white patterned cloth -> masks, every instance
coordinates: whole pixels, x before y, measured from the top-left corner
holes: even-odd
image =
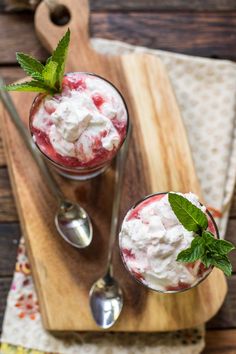
[[[229,208],[233,193],[236,174],[236,149],[235,128],[236,118],[235,114],[236,92],[236,64],[229,61],[224,61],[193,57],[128,45],[124,43],[99,39],[93,39],[92,44],[98,51],[109,54],[136,52],[147,52],[160,57],[166,66],[179,104],[187,131],[195,165],[202,188],[206,203],[211,209],[220,229],[221,236],[224,237],[228,216]],[[166,333],[136,334],[102,333],[76,334],[68,340],[56,338],[43,329],[36,295],[30,271],[23,241],[20,246],[12,287],[9,293],[1,340],[3,343],[1,349],[2,354],[13,353],[36,353],[36,351],[17,349],[17,346],[48,352],[68,354],[146,354],[197,354],[201,352],[204,346],[204,326],[188,330]]]

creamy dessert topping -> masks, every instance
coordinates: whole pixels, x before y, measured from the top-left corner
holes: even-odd
[[[124,260],[128,268],[134,276],[151,288],[160,291],[177,290],[187,288],[194,285],[203,275],[205,271],[208,271],[200,261],[192,263],[183,263],[176,261],[177,256],[179,252],[189,247],[194,237],[194,233],[187,231],[179,221],[172,210],[168,200],[168,194],[160,194],[148,198],[129,211],[124,220],[120,234],[120,245]],[[206,212],[206,208],[200,204],[196,195],[192,193],[183,194],[183,196],[204,212]]]
[[[72,158],[73,165],[83,166],[87,164],[92,165],[111,159],[125,138],[127,125],[127,114],[124,103],[122,99],[113,86],[106,81],[96,76],[82,73],[71,73],[64,77],[62,93],[52,96],[42,97],[39,103],[36,102],[31,123],[33,132],[34,139],[44,153],[55,160],[55,152],[58,156],[61,163],[60,157]],[[67,159],[63,163],[68,164],[71,160]],[[52,148],[54,153],[51,157]]]

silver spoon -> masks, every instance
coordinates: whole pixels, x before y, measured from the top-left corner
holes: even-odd
[[[96,324],[104,329],[109,328],[116,322],[122,310],[123,304],[123,293],[117,281],[113,278],[112,259],[112,255],[114,243],[117,231],[118,217],[123,178],[124,167],[127,156],[128,147],[131,133],[131,124],[129,127],[128,136],[117,157],[116,166],[115,187],[111,223],[109,244],[107,262],[107,270],[105,275],[94,283],[89,293],[91,311]]]
[[[23,123],[8,92],[4,91],[0,88],[0,97],[12,120],[22,137],[28,149],[31,153],[35,160],[49,187],[54,195],[58,199],[59,207],[55,217],[55,223],[57,230],[64,240],[76,248],[85,248],[91,243],[93,235],[92,223],[88,214],[80,205],[67,200],[62,193],[52,176],[48,168],[42,158]],[[4,86],[4,82],[0,77],[0,87]]]

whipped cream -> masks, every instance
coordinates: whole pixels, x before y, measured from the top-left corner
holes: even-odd
[[[44,98],[34,115],[32,124],[34,128],[46,134],[56,152],[65,157],[74,157],[83,163],[94,159],[101,148],[107,151],[117,150],[123,139],[116,127],[117,123],[126,127],[127,121],[127,115],[124,104],[120,96],[114,88],[106,81],[92,75],[76,73],[72,73],[67,76],[72,83],[81,78],[83,79],[83,86],[73,88],[65,86],[60,95],[48,96]],[[99,105],[95,105],[97,96],[101,101]]]
[[[180,223],[172,210],[168,200],[168,194],[165,194],[160,200],[158,196],[151,197],[143,202],[143,206],[139,204],[136,208],[140,208],[136,214],[132,214],[136,209],[131,209],[126,216],[123,222],[120,234],[120,245],[124,260],[128,268],[135,276],[149,287],[156,290],[163,291],[174,289],[185,284],[191,286],[198,282],[200,277],[199,273],[200,261],[195,262],[190,268],[186,263],[177,262],[176,259],[179,252],[189,247],[194,237],[194,233],[186,230]],[[192,193],[181,194],[204,212],[206,208],[200,204],[196,195]]]

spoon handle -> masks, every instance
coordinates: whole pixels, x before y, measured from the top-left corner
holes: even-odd
[[[113,202],[111,222],[110,231],[110,235],[108,252],[107,265],[107,272],[106,276],[109,278],[112,274],[112,256],[114,243],[117,231],[118,222],[118,218],[120,205],[121,195],[123,182],[125,162],[126,162],[127,158],[128,149],[131,136],[132,127],[130,121],[127,136],[125,141],[118,154],[116,162],[115,183],[114,198]]]
[[[31,138],[19,115],[13,102],[8,92],[3,90],[4,82],[2,78],[0,78],[0,97],[4,105],[17,129],[21,135],[28,149],[31,153],[44,177],[53,194],[61,201],[64,199],[61,191],[57,185],[50,172],[48,168],[42,158]]]

